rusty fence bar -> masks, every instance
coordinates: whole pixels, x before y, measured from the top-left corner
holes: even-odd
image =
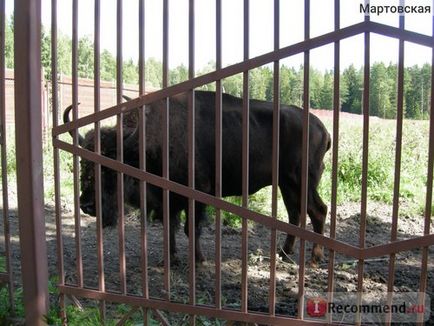
[[[280,63],[277,59],[273,64],[273,107],[272,154],[272,205],[271,209],[273,218],[277,219],[278,201],[279,169],[279,161],[280,111]],[[271,229],[270,258],[270,272],[269,311],[270,315],[275,315],[276,289],[276,264],[277,242],[277,233],[275,229]],[[274,49],[276,52],[279,48],[280,38],[280,0],[274,0]]]
[[[404,107],[404,41],[399,39],[397,83],[397,114],[396,137],[395,161],[394,184],[393,203],[391,237],[391,242],[397,241],[398,228],[399,206],[401,171],[402,142]],[[396,254],[392,253],[389,258],[388,283],[388,293],[391,293],[388,298],[388,304],[391,304],[393,299],[392,294],[394,286],[395,276],[395,270]],[[400,16],[399,21],[399,29],[404,30],[405,25],[405,16]],[[387,316],[386,322],[390,325],[391,319],[391,312]]]
[[[249,102],[249,70],[245,70],[243,73],[243,97],[242,120],[242,207],[247,208],[249,204],[248,200],[249,190],[249,113],[250,109]],[[248,306],[248,224],[248,220],[242,215],[242,232],[241,255],[241,307],[241,312],[247,312]],[[244,0],[243,18],[244,18],[243,42],[244,52],[244,60],[249,59],[249,0]]]
[[[340,107],[341,109],[340,100],[340,41],[336,41],[334,44],[334,64],[333,113],[332,158],[332,182],[331,197],[330,220],[330,238],[335,240],[336,236],[337,201],[338,177],[339,151],[338,152],[339,144],[339,129]],[[328,277],[327,289],[328,295],[328,301],[332,303],[333,297],[333,293],[335,286],[334,280],[335,256],[335,250],[329,250]],[[334,3],[335,14],[334,21],[334,27],[335,31],[340,29],[340,0],[335,0]],[[327,317],[327,322],[331,323],[333,314],[330,312]]]
[[[149,298],[148,279],[148,266],[147,243],[147,211],[146,200],[147,194],[146,189],[146,182],[140,181],[140,200],[141,222],[141,247],[142,281],[142,294],[144,298]],[[139,95],[145,95],[145,4],[144,0],[139,0],[139,78]],[[139,161],[141,171],[146,171],[146,123],[145,108],[144,106],[139,109]],[[147,326],[147,311],[145,308],[144,313],[144,322]]]
[[[62,286],[58,288],[66,294],[81,296],[95,300],[104,300],[116,303],[123,303],[135,306],[144,306],[156,311],[161,310],[168,310],[177,313],[204,315],[210,317],[235,321],[249,322],[258,324],[275,325],[283,325],[281,326],[292,325],[324,325],[324,322],[304,321],[282,316],[270,316],[266,314],[247,312],[249,313],[243,313],[237,310],[216,309],[205,305],[198,305],[194,306],[154,299],[146,299],[142,297],[132,296],[124,296],[119,294],[108,292],[98,292],[100,291],[85,288],[81,289],[73,286]]]
[[[81,225],[80,204],[79,195],[80,197],[79,180],[79,172],[80,174],[79,160],[78,155],[73,155],[73,172],[74,194],[74,207],[75,229],[75,251],[77,264],[76,267],[76,281],[78,286],[83,287],[83,267],[81,245]],[[78,0],[73,0],[72,3],[72,87],[73,119],[75,122],[78,118]],[[77,129],[73,133],[73,143],[76,147],[79,143],[79,133]]]
[[[124,216],[125,212],[124,203],[124,175],[121,173],[117,173],[117,197],[118,219],[118,232],[119,254],[120,289],[123,294],[126,294],[126,268],[125,245],[125,223]],[[122,34],[123,30],[123,18],[122,20],[123,9],[122,0],[117,0],[116,19],[117,50],[116,71],[116,81],[117,89],[116,93],[117,97],[117,102],[119,105],[122,101],[123,78],[122,67],[123,53],[122,46],[123,38]],[[123,114],[122,112],[117,115],[117,129],[116,127],[117,135],[117,160],[123,162],[124,158],[123,147],[124,130],[123,125]]]
[[[170,214],[169,191],[163,188],[163,224],[164,234],[163,238],[164,246],[163,244],[164,252],[164,282],[165,296],[168,301],[170,301],[170,249],[172,239],[169,238],[170,230]],[[169,75],[169,0],[163,0],[163,75],[163,79],[162,83],[164,88],[168,87]],[[162,121],[163,140],[162,151],[162,177],[169,180],[169,120],[169,96],[164,99],[166,103]]]
[[[64,256],[63,238],[62,233],[63,228],[62,221],[61,203],[60,170],[60,154],[58,148],[53,148],[54,190],[55,209],[56,231],[57,253],[57,266],[58,270],[59,286],[65,285]],[[51,17],[51,68],[52,90],[52,115],[53,127],[57,127],[59,122],[58,121],[59,100],[58,99],[58,80],[57,76],[58,72],[57,44],[57,0],[52,0],[51,3],[52,8]],[[66,323],[65,302],[65,296],[63,293],[59,293],[60,316],[62,323]],[[56,135],[54,139],[58,138]]]
[[[309,117],[310,95],[310,83],[309,79],[310,61],[310,53],[308,48],[304,53],[304,60],[303,93],[303,122],[302,145],[301,187],[300,220],[300,225],[303,230],[306,226],[308,183],[309,141]],[[303,319],[304,317],[304,299],[305,267],[305,244],[306,246],[305,239],[300,238],[299,258],[298,293],[298,318]],[[310,0],[304,0],[304,37],[306,41],[310,38]]]
[[[364,70],[363,93],[363,102],[362,106],[363,116],[363,130],[362,171],[361,206],[360,217],[359,240],[359,247],[364,250],[365,247],[366,228],[367,210],[367,194],[368,162],[369,140],[369,110],[370,102],[369,104],[370,84],[370,33],[365,31],[364,38]],[[362,300],[363,290],[364,259],[362,257],[358,262],[357,290],[358,294],[357,303],[361,304]],[[356,322],[360,323],[361,314],[357,314],[357,318]],[[369,22],[369,16],[365,16],[365,22]]]
[[[11,257],[11,247],[9,215],[8,180],[7,170],[8,166],[7,161],[7,142],[6,119],[6,105],[5,82],[5,30],[6,32],[5,0],[0,0],[0,134],[1,158],[2,198],[3,230],[3,234],[5,250],[5,270],[0,272],[0,284],[4,282],[8,287],[8,300],[12,313],[15,314],[13,275]]]
[[[102,211],[102,201],[101,168],[101,164],[95,163],[95,200],[96,222],[97,255],[98,275],[98,289],[105,292],[104,256],[103,234]],[[100,78],[100,54],[101,22],[101,5],[100,0],[95,0],[94,9],[94,111],[99,113],[101,106],[101,96],[100,91],[101,87]],[[101,154],[101,140],[100,133],[101,129],[100,122],[96,121],[94,125],[94,145],[95,153]],[[101,320],[105,320],[106,311],[105,302],[100,300],[99,307]]]
[[[48,304],[48,273],[47,252],[45,236],[45,226],[44,207],[42,143],[41,108],[41,49],[40,45],[41,25],[40,19],[41,11],[41,2],[37,0],[15,0],[14,36],[14,59],[16,64],[15,68],[15,121],[20,121],[20,128],[16,128],[17,184],[19,225],[23,289],[26,323],[30,325],[44,325],[43,316],[47,314]]]
[[[428,166],[426,187],[426,197],[424,223],[424,229],[423,233],[425,236],[430,234],[431,222],[432,208],[433,192],[434,154],[434,79],[434,46],[432,47],[431,76],[431,94],[430,117],[429,137],[428,160]],[[427,285],[428,273],[428,259],[429,251],[428,253],[429,246],[424,246],[422,253],[421,270],[420,279],[418,304],[421,305],[425,302],[425,294]],[[419,323],[423,323],[423,313],[419,313],[417,320]],[[432,37],[434,41],[434,15],[432,18]]]
[[[215,117],[215,197],[221,199],[222,197],[222,83],[219,78],[216,82]],[[222,250],[221,246],[222,238],[222,231],[221,210],[216,207],[215,228],[215,279],[215,305],[216,309],[221,309],[222,305],[221,279],[221,268]],[[222,0],[216,0],[216,70],[221,69],[222,65]]]
[[[195,203],[194,199],[190,198],[188,200],[188,211],[189,257],[189,302],[192,306],[196,304],[196,273],[195,264],[196,266],[195,247],[199,244],[195,238],[196,234],[195,229],[196,222],[195,207]],[[195,189],[195,109],[195,92],[193,88],[188,95],[188,140],[188,186],[193,189]],[[188,44],[189,62],[188,77],[190,80],[194,78],[195,74],[195,0],[189,0],[189,32],[188,30],[189,38]],[[196,316],[192,315],[190,318],[190,325],[196,325]]]

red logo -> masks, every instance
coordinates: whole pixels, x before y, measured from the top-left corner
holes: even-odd
[[[307,312],[310,317],[323,317],[326,315],[327,309],[327,302],[324,298],[318,297],[314,297],[316,298],[312,298],[308,299],[306,303],[307,307]]]

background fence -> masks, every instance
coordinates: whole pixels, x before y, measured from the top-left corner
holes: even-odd
[[[78,90],[80,105],[79,116],[84,116],[94,112],[94,89],[93,91],[94,80],[83,78],[78,78]],[[15,95],[14,91],[15,83],[14,71],[10,69],[5,69],[5,106],[6,110],[5,117],[5,121],[6,125],[15,125]],[[41,79],[41,91],[42,125],[44,132],[53,126],[52,119],[51,91],[52,87],[51,80]],[[58,91],[59,107],[64,108],[72,104],[72,80],[71,76],[67,76],[60,74],[58,80],[59,86]],[[113,81],[101,81],[101,105],[104,107],[110,107],[116,104],[116,83]],[[132,98],[137,97],[139,93],[139,86],[131,84],[124,84],[123,94]],[[150,86],[147,87],[148,92],[157,90]]]

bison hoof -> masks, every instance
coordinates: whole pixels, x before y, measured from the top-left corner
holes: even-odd
[[[314,245],[312,252],[312,264],[318,266],[321,261],[323,260],[324,256],[324,254],[322,246],[316,245]]]
[[[319,267],[320,261],[317,260],[313,258],[308,262],[307,262],[306,266],[310,268],[311,268],[315,269]]]

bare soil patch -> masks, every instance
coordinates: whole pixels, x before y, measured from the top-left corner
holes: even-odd
[[[270,248],[270,230],[258,224],[249,224],[249,255],[248,264],[249,310],[268,312]],[[223,307],[239,310],[241,298],[241,231],[223,225],[222,240],[222,285]],[[290,262],[277,261],[276,313],[293,316],[297,314],[298,268],[298,240],[294,254],[289,256]],[[208,260],[196,268],[196,287],[197,301],[202,304],[214,304],[215,284],[215,225],[210,222],[203,227],[202,243],[203,251]],[[133,215],[126,218],[125,229],[125,241],[127,289],[129,294],[142,295],[142,279],[140,233],[140,220]],[[158,221],[147,224],[149,289],[151,297],[163,298],[163,246],[162,225]],[[82,215],[80,236],[82,249],[84,283],[87,288],[98,288],[98,268],[95,218]],[[395,280],[394,292],[409,292],[418,291],[421,268],[422,251],[418,249],[412,251],[399,253],[396,257]],[[181,228],[177,233],[177,242],[179,263],[171,267],[171,297],[174,302],[189,302],[189,288],[188,241]],[[388,243],[390,239],[392,210],[390,206],[372,203],[368,208],[366,239],[366,247]],[[107,291],[120,291],[118,228],[106,228],[104,232],[104,266],[106,287]],[[359,242],[360,204],[349,203],[338,207],[337,224],[337,240],[357,246]],[[66,282],[72,284],[76,283],[76,251],[73,213],[64,205],[62,219],[63,230],[62,235]],[[365,260],[364,271],[364,291],[373,296],[387,291],[389,256]],[[335,291],[344,292],[355,292],[357,287],[357,260],[337,253],[335,261]],[[329,252],[325,249],[325,259],[318,268],[307,267],[305,281],[306,291],[311,293],[327,291]],[[47,240],[50,276],[57,275],[57,249],[54,207],[46,207]],[[423,235],[423,217],[399,217],[398,238],[401,240]],[[16,210],[10,210],[14,273],[18,284],[20,279],[20,257],[18,237],[18,221]],[[434,311],[434,245],[429,249],[427,293],[433,298],[430,311]],[[283,244],[285,234],[279,234],[278,243]],[[329,233],[330,216],[328,216],[325,234]],[[310,259],[311,243],[307,243],[308,250],[306,256]],[[434,325],[434,317],[432,313],[428,325]],[[0,251],[4,250],[0,242]]]

